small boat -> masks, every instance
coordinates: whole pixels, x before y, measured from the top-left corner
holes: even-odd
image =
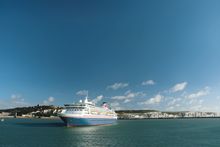
[[[2,122],[5,120],[2,118],[1,121]]]

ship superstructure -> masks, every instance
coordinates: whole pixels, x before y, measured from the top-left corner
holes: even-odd
[[[59,115],[60,117],[64,122],[67,126],[77,126],[96,125],[102,125],[115,123],[117,119],[117,115],[113,110],[108,107],[107,103],[103,102],[102,106],[100,107],[95,106],[95,105],[92,101],[88,101],[88,100],[87,96],[84,101],[81,100],[77,103],[70,104],[66,104],[64,105],[65,107]]]

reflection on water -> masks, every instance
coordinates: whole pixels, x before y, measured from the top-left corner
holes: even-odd
[[[86,126],[82,127],[67,127],[67,132],[71,134],[73,133],[74,134],[84,135],[85,134],[91,134],[96,133],[96,130],[97,132],[100,128],[100,126]]]
[[[47,139],[47,143],[54,146],[58,144],[68,145],[68,147],[79,147],[98,146],[102,146],[105,141],[108,144],[114,144],[114,141],[110,138],[112,138],[106,130],[107,129],[111,127],[113,125],[103,126],[93,126],[73,127],[66,127],[64,123],[62,121],[58,120],[53,120],[33,119],[14,119],[13,123],[19,128],[22,127],[28,132],[30,131],[28,130],[32,130],[31,134],[34,135],[34,134],[39,137],[37,138],[43,137],[41,138],[46,137]],[[44,134],[42,134],[41,134],[42,132],[48,132]],[[37,134],[41,133],[40,134],[42,135],[38,136]],[[41,145],[45,142],[40,142]],[[26,137],[27,138],[30,136]]]
[[[40,123],[26,122],[19,122],[21,123],[16,123],[16,125],[20,125],[28,127],[62,127],[66,126],[62,123]]]
[[[71,146],[83,147],[94,146],[101,146],[102,143],[102,146],[105,141],[106,143],[109,137],[107,136],[106,135],[106,127],[110,127],[108,126],[88,126],[86,127],[80,127],[68,128],[66,129],[66,133],[65,135],[70,138],[71,137],[72,142]],[[113,142],[110,143],[113,144]]]
[[[76,127],[75,130],[76,132],[85,133],[91,133],[96,131],[101,127],[97,126],[86,126],[84,127]],[[69,129],[71,131],[74,129]]]

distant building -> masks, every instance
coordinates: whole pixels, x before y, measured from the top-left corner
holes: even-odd
[[[1,117],[5,116],[9,116],[11,114],[7,112],[0,112],[0,117],[3,116]]]

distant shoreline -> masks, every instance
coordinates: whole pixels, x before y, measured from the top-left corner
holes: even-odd
[[[174,119],[172,120],[177,119],[216,119],[216,118],[220,119],[220,117],[184,117],[182,118],[138,118],[124,119],[117,119],[120,120],[169,120]]]
[[[118,110],[114,112],[116,112],[119,120],[131,120],[152,119],[181,119],[202,118],[220,118],[220,112],[213,112],[185,111],[168,112],[164,111],[152,110]],[[43,105],[43,106],[38,105],[36,106],[24,107],[1,110],[0,111],[0,118],[25,118],[46,119],[59,119],[58,114],[62,111],[63,107],[52,106],[54,105],[47,106]]]
[[[56,117],[39,117],[41,118],[35,117],[28,117],[16,116],[18,117],[10,116],[0,116],[0,119],[51,119],[49,120],[56,119],[61,119],[57,116],[58,117],[54,116]]]
[[[131,118],[123,119],[119,118],[118,120],[171,120],[180,119],[178,120],[185,119],[220,119],[220,117],[184,117],[182,118]],[[43,117],[39,118],[33,117],[19,117],[21,116],[14,118],[16,117],[10,116],[6,116],[4,117],[0,117],[0,119],[37,119],[52,120],[60,120],[60,118],[58,117]]]

